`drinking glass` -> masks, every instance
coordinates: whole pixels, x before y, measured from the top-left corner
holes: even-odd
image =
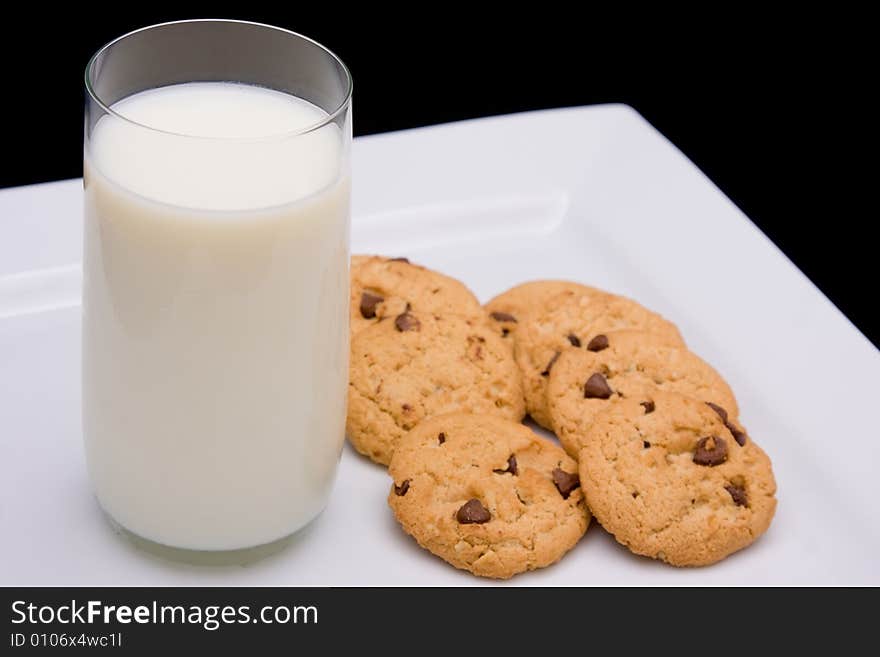
[[[85,73],[84,218],[82,403],[84,440],[89,474],[99,504],[115,523],[143,543],[189,551],[225,552],[275,544],[310,522],[327,504],[344,438],[348,368],[351,78],[341,59],[315,41],[278,27],[232,20],[192,20],[155,25],[127,34],[104,46],[89,62]]]

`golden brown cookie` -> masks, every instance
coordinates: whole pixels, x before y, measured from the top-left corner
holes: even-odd
[[[579,473],[589,507],[600,523],[631,551],[679,566],[709,565],[749,545],[767,530],[776,509],[776,486],[769,458],[747,435],[733,435],[717,413],[705,403],[676,393],[654,391],[649,395],[625,399],[599,413],[588,430],[579,459]]]
[[[604,296],[605,292],[579,283],[561,280],[539,280],[520,284],[494,297],[484,306],[490,318],[490,324],[504,337],[513,342],[518,325],[525,322],[529,314],[541,314],[576,296],[587,295]]]
[[[677,392],[699,400],[713,402],[736,418],[739,412],[733,392],[721,376],[708,364],[683,346],[669,346],[666,339],[644,331],[623,330],[600,334],[601,338],[594,338],[590,349],[566,349],[553,365],[547,384],[546,401],[553,428],[567,452],[576,458],[583,445],[584,437],[595,415],[620,399],[644,396],[654,390]]]
[[[361,266],[369,260],[377,256],[368,255],[360,254],[352,254],[350,257],[350,269],[353,273],[353,271]]]
[[[576,544],[587,528],[590,518],[579,486],[576,463],[552,442],[540,437],[521,424],[488,415],[451,414],[429,418],[401,439],[388,470],[393,479],[388,501],[402,527],[423,547],[456,567],[484,577],[505,578],[554,563]]]
[[[389,258],[381,256],[353,255],[351,261],[350,313],[352,335],[386,317],[394,317],[408,309],[418,312],[446,314],[477,315],[482,312],[479,302],[466,286],[454,279],[421,266],[411,263],[405,258]]]
[[[348,437],[355,448],[378,463],[387,464],[399,439],[424,419],[433,415],[455,411],[497,415],[515,421],[521,420],[525,413],[521,383],[519,373],[508,346],[487,324],[483,316],[437,315],[412,311],[388,318],[359,332],[352,338],[347,426]]]
[[[566,349],[586,349],[597,335],[620,329],[638,329],[656,334],[659,338],[673,345],[684,345],[681,335],[674,324],[630,299],[613,295],[599,296],[588,294],[572,298],[544,313],[531,315],[517,330],[515,349],[516,359],[522,373],[527,409],[534,420],[546,428],[553,428],[546,404],[546,384],[555,361]]]

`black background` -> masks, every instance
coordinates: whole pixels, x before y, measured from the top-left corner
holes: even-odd
[[[331,48],[349,65],[355,80],[355,133],[361,135],[474,117],[541,108],[609,102],[629,103],[682,150],[876,343],[880,345],[880,322],[875,308],[875,248],[867,233],[871,216],[852,201],[867,179],[842,151],[851,145],[861,148],[862,112],[874,110],[858,94],[875,83],[855,71],[865,61],[867,44],[856,30],[864,17],[796,14],[778,16],[733,12],[645,15],[634,4],[612,14],[594,4],[508,4],[500,6],[411,3],[396,8],[373,2],[368,9],[353,9],[346,3],[279,3],[270,11],[250,2],[248,11],[217,12],[217,4],[175,3],[172,9],[115,3],[103,6],[79,5],[77,18],[48,20],[46,6],[18,7],[23,17],[3,22],[0,50],[4,63],[2,117],[4,157],[0,158],[0,187],[81,176],[82,71],[90,55],[105,42],[129,30],[152,23],[183,18],[214,16],[269,22],[307,34]],[[719,246],[719,266],[748,269],[748,260]],[[743,308],[735,310],[741,321],[760,321]]]

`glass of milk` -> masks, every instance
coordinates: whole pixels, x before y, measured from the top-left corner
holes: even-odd
[[[341,60],[317,42],[283,29],[241,21],[201,20],[160,24],[125,35],[102,48],[87,65],[84,164],[83,429],[89,473],[99,504],[115,523],[146,543],[189,551],[236,551],[278,543],[311,521],[327,504],[343,442],[348,365],[348,274],[350,209],[351,77]]]

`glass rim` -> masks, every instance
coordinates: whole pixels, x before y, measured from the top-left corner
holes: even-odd
[[[258,141],[268,139],[290,138],[310,133],[323,127],[334,121],[350,105],[353,91],[353,81],[350,71],[341,58],[328,48],[317,41],[297,32],[269,24],[235,19],[203,18],[170,21],[149,25],[127,32],[106,43],[94,53],[87,63],[84,73],[84,84],[89,97],[106,113],[128,123],[151,131],[184,138],[217,141]],[[345,81],[345,92],[340,104],[319,121],[295,130],[252,137],[217,137],[177,132],[163,129],[136,121],[115,110],[101,99],[94,87],[92,81],[95,63],[100,56],[116,44],[136,34],[171,25],[195,24],[196,23],[222,23],[254,26],[280,32],[313,44],[337,64],[343,72]]]

